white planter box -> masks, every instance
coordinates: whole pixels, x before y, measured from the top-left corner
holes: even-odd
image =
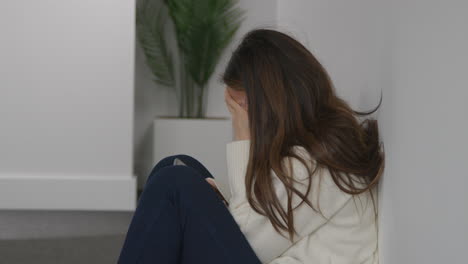
[[[227,196],[229,196],[229,189],[227,176],[226,153],[226,144],[233,140],[233,134],[231,122],[230,118],[203,119],[167,118],[163,117],[159,117],[154,120],[153,135],[153,158],[154,164],[166,156],[180,154],[186,154],[192,156],[204,164],[207,169],[213,174],[220,189]]]

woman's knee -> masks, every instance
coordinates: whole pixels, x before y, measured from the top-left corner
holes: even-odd
[[[192,162],[200,162],[191,156],[186,154],[177,154],[175,155],[171,155],[166,157],[162,159],[153,167],[152,172],[154,172],[164,167],[171,166],[169,165],[174,165],[174,160],[177,158],[184,161],[191,163]]]
[[[198,172],[189,167],[181,165],[175,165],[166,167],[157,172],[157,173],[153,179],[149,180],[145,186],[144,192],[146,197],[154,197],[152,196],[164,197],[169,200],[172,204],[185,210],[190,210],[196,208],[203,204],[217,203],[221,202],[208,182],[198,174]]]
[[[173,165],[174,159],[179,155],[170,155],[172,156],[167,156],[157,162],[154,166],[151,172],[151,174],[152,174],[162,168],[165,167],[172,165]]]
[[[187,154],[178,154],[176,155],[171,156],[175,158],[179,158],[179,159],[184,161],[184,160],[188,162],[200,162],[197,159],[192,156],[191,156]]]
[[[195,158],[187,154],[178,154],[174,155],[171,155],[164,158],[159,161],[158,164],[160,163],[165,164],[169,163],[172,164],[175,158],[177,158],[185,160],[194,161],[198,161]]]
[[[184,157],[188,156],[189,158],[190,156],[183,154],[179,154],[175,155],[167,156],[166,157],[158,161],[154,166],[149,174],[147,178],[147,182],[152,178],[153,178],[156,173],[162,168],[174,165],[174,162],[175,158],[178,158],[182,156]]]
[[[185,188],[191,186],[199,186],[200,182],[205,183],[205,180],[201,178],[197,171],[192,168],[186,166],[180,165],[173,165],[171,166],[167,166],[155,172],[153,177],[149,178],[146,185],[150,186],[153,185],[160,186],[164,186],[168,190],[172,190]]]

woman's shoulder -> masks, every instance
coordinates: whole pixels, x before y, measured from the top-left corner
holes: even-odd
[[[293,146],[292,148],[294,153],[302,159],[302,161],[295,157],[288,156],[283,161],[283,163],[286,167],[286,172],[290,172],[289,176],[295,180],[294,186],[304,194],[309,190],[308,197],[313,205],[322,209],[325,211],[334,210],[337,204],[342,204],[347,200],[351,199],[352,195],[342,191],[335,182],[328,168],[320,165],[303,146]],[[302,201],[297,196],[293,200]],[[310,189],[308,187],[310,183]]]
[[[295,153],[306,161],[310,167],[309,167],[314,174],[310,175],[303,163],[295,158],[291,158],[292,172],[291,176],[298,180],[299,182],[300,189],[306,190],[304,186],[309,183],[309,177],[311,182],[309,197],[312,203],[327,211],[327,209],[333,209],[338,204],[344,204],[344,202],[357,199],[358,203],[366,205],[365,208],[370,203],[376,199],[376,189],[371,192],[367,191],[358,195],[353,195],[343,191],[336,183],[328,168],[319,165],[311,156],[305,148],[301,146],[294,146],[293,148]],[[365,188],[367,184],[363,182],[362,183],[360,178],[352,174],[351,174],[349,179],[352,179],[356,187]]]
[[[292,152],[298,157],[288,156],[284,157],[283,161],[283,165],[293,174],[290,176],[297,180],[306,180],[312,175],[308,174],[315,171],[313,170],[317,169],[317,162],[303,146],[296,145],[291,147]]]
[[[318,177],[322,179],[329,187],[334,187],[338,188],[328,168],[324,166],[319,164],[315,158],[307,151],[307,149],[300,145],[296,145],[292,147],[293,152],[298,156],[303,159],[306,164],[294,157],[288,157],[284,160],[285,164],[291,164],[293,169],[293,174],[294,178],[299,179],[306,179],[310,177]],[[367,184],[361,181],[356,175],[350,174],[348,179],[352,179],[354,184],[358,187],[362,187],[364,188]],[[312,176],[308,172],[315,172]],[[307,166],[310,169],[307,172]]]

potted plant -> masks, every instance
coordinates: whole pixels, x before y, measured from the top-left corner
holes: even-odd
[[[154,121],[153,158],[155,162],[167,155],[184,153],[195,156],[214,172],[223,174],[225,169],[224,150],[225,143],[232,139],[232,131],[229,118],[215,118],[206,116],[206,93],[207,85],[224,50],[232,40],[242,22],[244,11],[237,7],[237,0],[165,0],[159,4],[152,0],[140,0],[137,6],[136,22],[138,39],[146,58],[146,63],[152,72],[156,85],[172,89],[176,94],[178,105],[178,113],[174,116],[159,116]]]

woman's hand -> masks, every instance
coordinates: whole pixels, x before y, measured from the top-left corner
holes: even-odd
[[[228,202],[223,195],[222,195],[217,186],[214,179],[208,177],[204,179],[210,184],[213,189],[217,194],[218,196],[223,202],[226,206],[229,206],[229,204]]]
[[[234,136],[235,140],[241,140],[250,139],[250,135],[248,115],[247,111],[232,98],[227,89],[225,91],[225,101],[229,111],[230,111],[232,118],[232,125],[234,129]]]

